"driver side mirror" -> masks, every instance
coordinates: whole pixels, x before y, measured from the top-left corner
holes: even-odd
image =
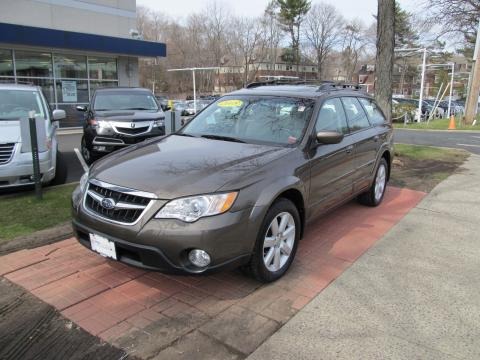
[[[336,144],[340,143],[343,139],[344,135],[340,133],[332,131],[321,131],[316,134],[316,139],[319,145],[320,144]]]
[[[66,118],[66,112],[64,110],[56,109],[57,110],[53,110],[52,115],[53,121],[57,121],[62,120]]]
[[[87,111],[87,106],[82,106],[78,105],[80,106],[76,106],[76,110],[78,111],[85,112]]]

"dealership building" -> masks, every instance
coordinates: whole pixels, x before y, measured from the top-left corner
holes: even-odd
[[[0,82],[28,83],[41,86],[52,108],[66,110],[68,119],[62,123],[61,127],[73,127],[82,125],[82,114],[75,111],[75,106],[87,104],[95,89],[102,87],[131,86],[139,86],[138,65],[138,57],[166,57],[166,44],[141,40],[136,30],[136,0],[0,0]]]

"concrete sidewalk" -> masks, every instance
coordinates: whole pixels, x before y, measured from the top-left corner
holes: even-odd
[[[382,239],[252,354],[248,359],[386,359],[480,359],[480,157],[472,155],[459,173],[450,177],[439,185],[415,208]]]

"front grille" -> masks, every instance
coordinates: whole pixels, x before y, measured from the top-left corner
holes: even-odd
[[[9,162],[11,160],[15,146],[15,143],[2,143],[4,144],[0,144],[0,164],[5,164]]]
[[[94,184],[90,183],[88,187],[85,199],[85,205],[88,210],[106,219],[122,223],[129,224],[135,223],[139,218],[150,202],[151,199],[144,197],[114,190]],[[105,208],[102,204],[102,199],[112,199],[116,205],[112,208]]]
[[[124,133],[130,135],[135,135],[147,132],[149,128],[150,127],[141,127],[129,128],[117,127],[117,131],[121,133]]]

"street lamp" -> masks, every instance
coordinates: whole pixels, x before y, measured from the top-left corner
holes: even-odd
[[[202,70],[217,70],[221,68],[219,67],[194,67],[192,68],[170,69],[166,71],[169,71],[167,72],[182,71],[190,71],[192,72],[193,86],[194,109],[195,115],[196,113],[196,86],[195,71]]]

